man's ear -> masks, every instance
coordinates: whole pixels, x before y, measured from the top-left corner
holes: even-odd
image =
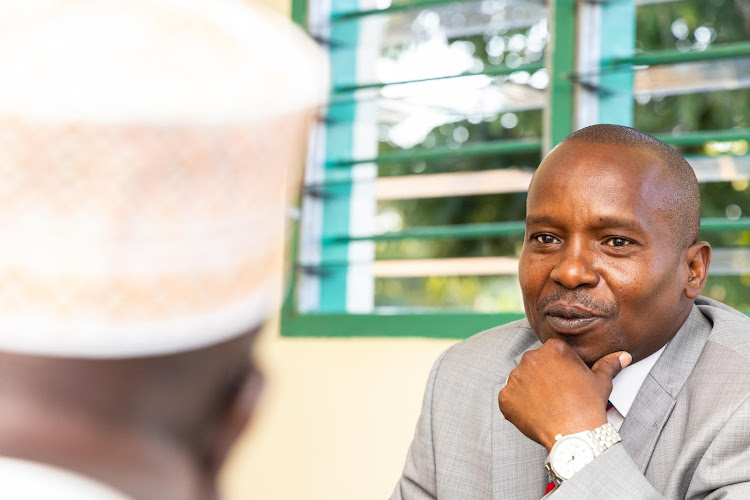
[[[694,244],[687,250],[685,258],[688,266],[688,274],[685,289],[685,294],[688,299],[695,299],[702,291],[706,282],[711,258],[711,248],[709,244],[701,241]]]

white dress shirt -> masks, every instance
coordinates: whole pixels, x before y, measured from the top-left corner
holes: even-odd
[[[623,369],[613,380],[613,388],[608,401],[614,406],[607,413],[607,421],[611,423],[619,430],[631,407],[637,394],[650,371],[666,347],[666,345],[646,358]]]

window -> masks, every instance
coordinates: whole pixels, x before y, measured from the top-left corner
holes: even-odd
[[[545,151],[575,129],[598,122],[627,124],[655,135],[685,153],[698,174],[703,198],[703,236],[715,247],[710,279],[704,293],[750,312],[750,219],[742,216],[750,211],[750,159],[746,156],[750,131],[750,25],[744,22],[750,2],[711,0],[613,2],[492,0],[454,2],[441,0],[332,0],[329,5],[319,0],[295,7],[295,18],[329,46],[334,86],[330,107],[313,136],[294,257],[293,285],[283,309],[283,335],[411,335],[459,338],[524,315],[517,275],[517,259],[522,244],[525,195],[529,180]]]

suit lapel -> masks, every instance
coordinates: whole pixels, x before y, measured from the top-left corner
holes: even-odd
[[[644,473],[647,466],[658,438],[674,406],[674,398],[664,391],[650,374],[644,382],[620,430],[624,446],[639,469]]]
[[[640,470],[645,473],[659,437],[674,408],[677,395],[692,371],[702,351],[711,330],[711,325],[695,305],[687,320],[669,343],[645,380],[636,397],[620,430],[624,446]]]

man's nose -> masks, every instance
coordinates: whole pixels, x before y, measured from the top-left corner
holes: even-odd
[[[559,254],[559,258],[549,277],[556,282],[569,289],[574,289],[580,286],[584,286],[593,287],[597,285],[599,280],[599,275],[594,268],[592,252],[583,243],[574,241],[565,243],[562,250]]]

